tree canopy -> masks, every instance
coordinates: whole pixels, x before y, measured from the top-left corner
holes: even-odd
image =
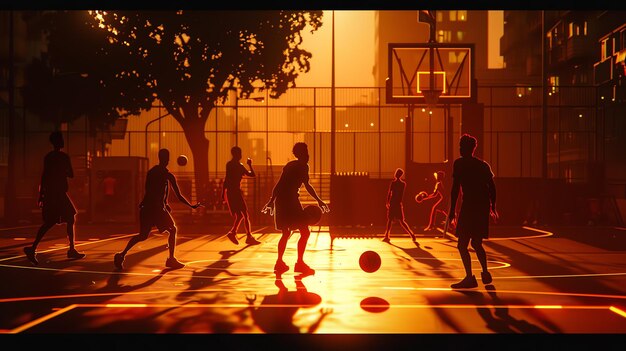
[[[270,98],[277,98],[294,86],[298,75],[309,71],[312,54],[301,48],[303,30],[317,31],[322,24],[323,11],[198,11],[181,10],[177,11],[57,11],[45,12],[41,17],[41,27],[48,43],[45,55],[31,66],[30,82],[31,98],[54,85],[62,77],[45,71],[86,73],[73,81],[74,90],[64,85],[62,89],[76,93],[77,101],[65,95],[57,102],[64,105],[65,111],[83,110],[90,119],[106,123],[147,110],[158,100],[181,125],[193,153],[197,181],[208,174],[208,141],[204,135],[204,128],[210,112],[217,104],[226,100],[230,91],[236,89],[238,96],[245,98],[255,91],[268,91]],[[40,100],[40,111],[46,109],[43,105],[54,101]],[[75,118],[75,113],[54,118]]]

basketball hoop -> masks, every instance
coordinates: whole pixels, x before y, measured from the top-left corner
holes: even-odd
[[[431,112],[437,105],[438,100],[443,91],[444,90],[438,89],[423,89],[422,92],[428,108]]]

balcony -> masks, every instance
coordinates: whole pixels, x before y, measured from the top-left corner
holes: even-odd
[[[548,53],[548,61],[550,66],[556,66],[565,61],[565,46],[563,45],[557,45],[550,49]]]
[[[594,83],[597,85],[603,84],[612,81],[612,58],[609,58],[601,62],[596,63],[594,66]]]
[[[594,44],[590,37],[586,36],[574,36],[569,38],[566,42],[565,59],[569,61],[572,60],[577,60],[589,58],[593,57],[594,51]]]

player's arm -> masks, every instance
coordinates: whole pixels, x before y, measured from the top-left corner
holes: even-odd
[[[329,208],[327,204],[322,200],[320,199],[315,190],[309,182],[308,178],[304,184],[307,191],[318,203],[318,204],[322,209],[323,211],[328,212],[329,212]]]
[[[460,182],[458,176],[458,174],[456,165],[454,166],[455,170],[453,174],[453,182],[451,192],[450,204],[449,213],[449,219],[451,220],[455,218],[455,212],[457,199],[459,194],[460,186]]]
[[[488,164],[487,163],[488,179],[488,188],[490,201],[491,205],[490,212],[490,216],[497,222],[498,218],[499,220],[499,215],[496,209],[496,188],[494,180],[493,181],[494,176]]]
[[[256,175],[252,166],[252,161],[249,157],[247,160],[247,163],[250,169],[248,170],[245,169],[245,167],[243,167],[244,169],[245,175],[249,177],[255,177]]]
[[[172,173],[168,173],[168,180],[176,195],[179,200],[188,206],[195,209],[199,206],[199,204],[193,205],[182,195],[179,188],[175,177]]]
[[[40,208],[43,207],[43,198],[44,200],[46,190],[44,185],[44,181],[46,173],[46,163],[44,160],[44,167],[42,172],[41,179],[39,187],[39,197],[37,203]]]
[[[491,208],[494,212],[496,209],[496,187],[494,182],[493,177],[490,177],[488,182],[489,192],[490,201],[491,205]]]
[[[390,204],[390,200],[392,195],[392,184],[389,186],[386,201],[386,207],[389,208]]]
[[[70,155],[66,155],[67,159],[67,177],[69,178],[73,178],[74,176],[73,169],[71,164],[71,160],[69,156]]]
[[[276,196],[277,196],[277,189],[280,182],[280,178],[279,180],[274,186],[272,191],[272,195],[268,202],[266,203],[261,211],[261,212],[266,213],[270,212],[268,214],[273,215]]]
[[[222,201],[223,201],[227,200],[225,199],[226,189],[226,182],[225,180],[222,184],[222,188],[221,197]]]

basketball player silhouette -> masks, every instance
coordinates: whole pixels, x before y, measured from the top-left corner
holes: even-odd
[[[468,246],[470,240],[482,268],[481,277],[484,284],[492,283],[492,277],[487,268],[486,253],[482,245],[482,240],[488,238],[489,220],[490,216],[497,220],[498,216],[496,209],[496,188],[493,180],[494,176],[488,163],[473,156],[477,143],[476,138],[468,134],[463,134],[460,139],[460,151],[461,157],[454,161],[453,168],[453,183],[451,193],[451,201],[448,220],[453,222],[456,217],[455,211],[459,190],[462,189],[462,203],[455,234],[458,238],[457,246],[466,272],[466,277],[461,281],[450,286],[454,288],[472,288],[477,287],[477,282],[471,271],[471,261]]]
[[[431,231],[436,229],[436,225],[435,221],[437,212],[441,213],[445,216],[447,216],[446,212],[440,209],[440,205],[442,206],[443,201],[444,197],[444,189],[443,180],[446,174],[442,171],[436,171],[434,175],[436,183],[434,189],[432,193],[427,195],[422,201],[432,199],[436,199],[435,203],[432,206],[429,218],[429,222],[426,228],[424,228],[424,231]]]
[[[64,148],[64,140],[61,131],[55,131],[50,134],[49,140],[55,149],[49,152],[44,158],[44,163],[39,192],[38,205],[42,210],[43,223],[38,231],[32,246],[23,248],[24,252],[31,263],[37,266],[38,262],[36,258],[36,249],[39,243],[47,231],[57,224],[66,223],[69,242],[69,249],[67,252],[67,258],[80,259],[86,256],[84,253],[79,253],[75,248],[75,239],[74,230],[76,210],[72,202],[67,193],[68,189],[68,183],[67,178],[74,178],[70,157],[64,152],[60,150]]]
[[[169,235],[168,242],[169,256],[166,261],[166,267],[175,269],[184,267],[184,264],[178,261],[175,256],[176,238],[177,229],[173,219],[170,214],[171,209],[168,203],[168,199],[169,187],[171,186],[179,200],[188,206],[194,209],[200,206],[200,202],[192,206],[185,197],[181,194],[175,177],[167,168],[169,162],[170,154],[168,149],[161,149],[158,154],[159,160],[159,164],[151,168],[147,173],[144,198],[140,204],[140,232],[131,238],[122,252],[119,252],[114,255],[114,265],[119,270],[123,269],[123,264],[125,256],[130,249],[139,242],[146,240],[153,226],[156,226],[160,232],[168,231]]]
[[[251,229],[247,206],[244,199],[240,186],[241,181],[243,176],[255,177],[255,173],[252,167],[252,161],[249,157],[246,162],[250,168],[249,172],[240,162],[242,155],[242,149],[235,145],[231,150],[232,159],[226,165],[226,174],[223,185],[221,196],[222,200],[226,199],[231,214],[234,218],[234,223],[227,236],[234,244],[239,244],[236,235],[237,231],[242,220],[243,220],[247,236],[246,240],[246,244],[251,245],[261,244],[251,235]]]
[[[309,156],[307,143],[299,142],[293,146],[292,151],[297,160],[290,161],[284,167],[279,180],[273,189],[271,197],[262,211],[266,213],[274,214],[275,224],[276,229],[282,231],[282,236],[278,244],[278,257],[273,271],[278,274],[286,272],[290,269],[283,260],[283,257],[289,237],[293,229],[298,229],[301,236],[297,245],[297,261],[293,271],[308,275],[314,274],[315,270],[311,268],[304,262],[303,257],[310,234],[307,222],[307,216],[299,200],[299,189],[303,184],[308,192],[318,203],[323,212],[328,212],[329,208],[318,196],[315,190],[309,182],[309,168],[308,164]]]
[[[405,231],[411,236],[413,242],[417,239],[405,220],[402,201],[406,184],[401,178],[404,172],[401,168],[397,168],[395,172],[394,179],[391,183],[388,191],[386,204],[387,210],[387,218],[388,216],[384,237],[382,241],[385,242],[390,243],[390,238],[389,236],[393,221],[397,220]]]

